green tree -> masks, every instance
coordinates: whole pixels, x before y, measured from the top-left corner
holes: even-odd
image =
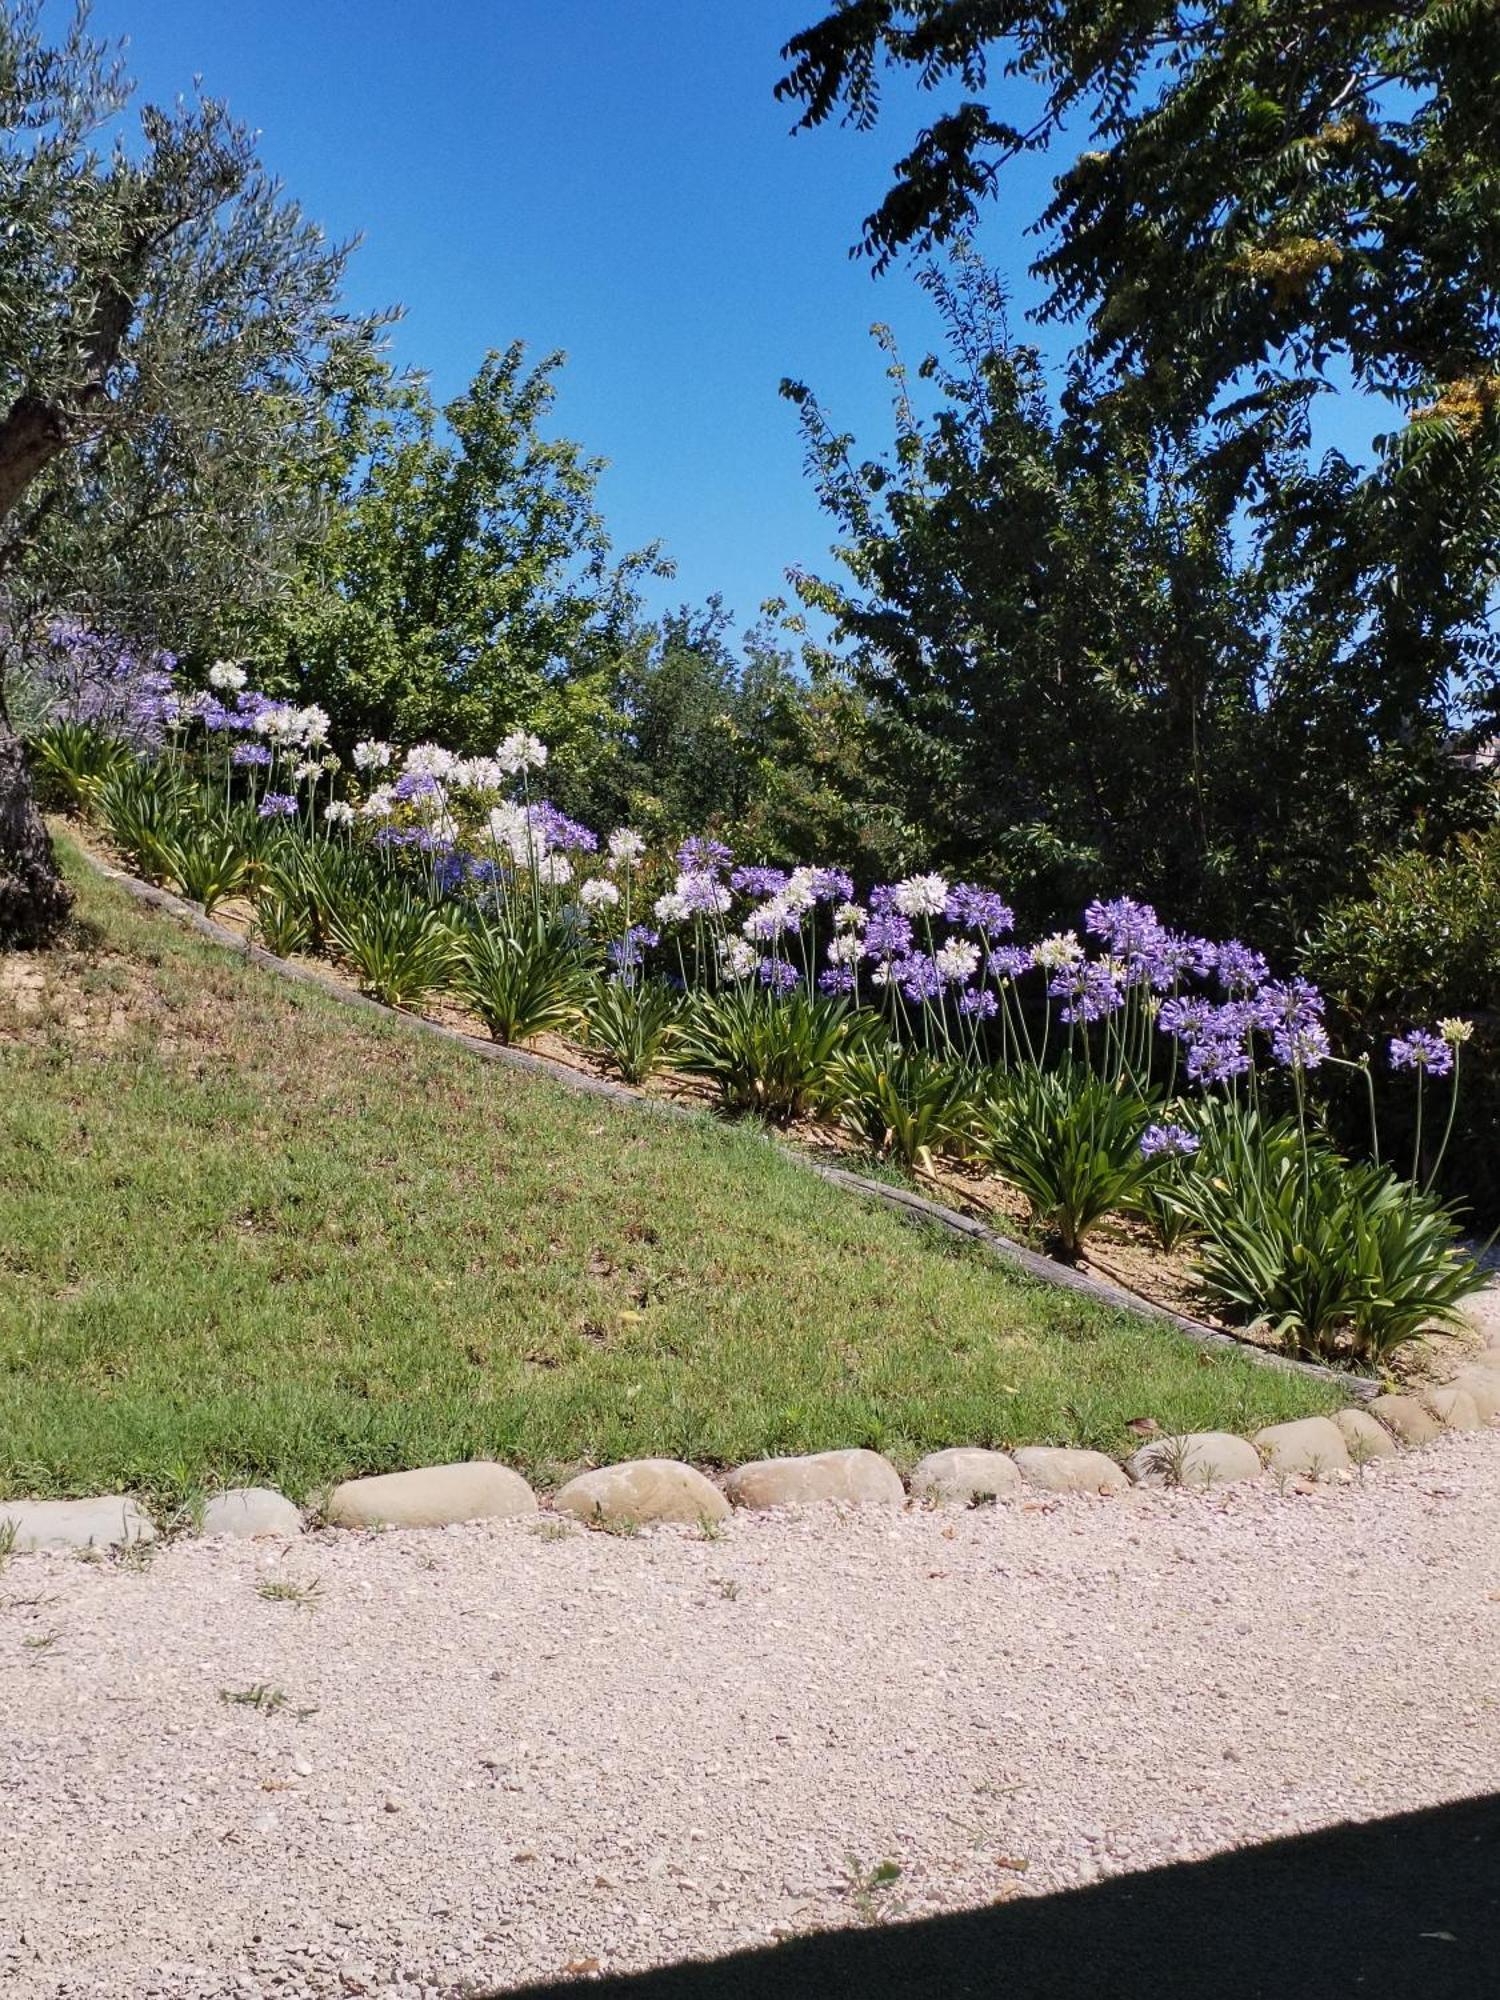
[[[345,426],[345,471],[328,499],[330,530],[309,561],[294,600],[269,621],[256,646],[263,660],[325,706],[342,737],[434,738],[468,753],[486,753],[514,726],[536,729],[552,744],[563,773],[578,776],[600,753],[610,731],[610,685],[637,618],[639,581],[670,570],[655,545],[616,559],[595,498],[602,464],[571,441],[544,435],[562,357],[554,354],[529,367],[521,343],[488,355],[467,391],[438,409],[422,381],[392,382]]]
[[[878,121],[885,74],[911,71],[942,108],[897,167],[891,191],[865,224],[864,246],[878,264],[961,232],[1023,154],[1043,155],[1057,167],[1052,198],[1033,220],[1046,318],[1079,331],[1081,394],[1127,406],[1130,433],[1199,458],[1213,480],[1237,473],[1218,510],[1237,536],[1251,533],[1273,579],[1305,612],[1358,605],[1358,618],[1323,616],[1289,674],[1330,710],[1320,725],[1378,760],[1414,738],[1429,744],[1461,699],[1481,723],[1498,710],[1494,580],[1500,568],[1500,10],[1486,0],[1221,0],[1209,6],[1167,0],[845,0],[788,45],[781,94],[798,102],[809,127],[838,114],[865,128]],[[1389,414],[1368,466],[1309,450],[1316,398],[1351,386]]]
[[[86,7],[52,40],[37,0],[11,0],[0,14],[0,211],[5,216],[6,256],[0,263],[0,586],[6,594],[6,658],[25,648],[29,620],[60,593],[58,552],[113,551],[97,579],[101,596],[126,600],[191,545],[200,578],[214,573],[218,590],[256,597],[282,588],[305,522],[305,489],[283,475],[300,442],[318,438],[329,388],[359,371],[379,322],[348,317],[337,304],[348,247],[331,245],[262,172],[250,135],[214,100],[141,109],[135,133],[124,121],[134,91],[116,52],[90,35]],[[33,804],[23,750],[6,717],[0,677],[0,942],[44,939],[65,915],[68,902]]]
[[[1311,909],[1359,879],[1361,868],[1424,816],[1435,837],[1488,809],[1485,788],[1448,755],[1443,702],[1420,708],[1392,697],[1368,648],[1369,545],[1349,580],[1334,575],[1346,552],[1242,507],[1244,491],[1281,495],[1338,475],[1306,468],[1305,436],[1290,412],[1280,421],[1165,440],[1131,399],[1097,391],[1078,368],[1055,405],[1035,350],[1010,340],[999,282],[965,252],[950,270],[924,275],[949,330],[952,362],[927,361],[914,384],[892,350],[897,438],[886,457],[863,461],[804,386],[793,384],[815,481],[839,528],[847,581],[802,577],[803,598],[832,617],[872,711],[880,765],[898,783],[906,818],[926,831],[933,857],[966,870],[994,870],[1040,918],[1073,915],[1081,898],[1106,890],[1146,893],[1187,924],[1253,922],[1265,937],[1294,938]]]

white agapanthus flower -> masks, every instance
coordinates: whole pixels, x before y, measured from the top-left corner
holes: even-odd
[[[842,902],[835,908],[833,920],[836,929],[842,931],[858,931],[863,929],[868,921],[868,910],[863,906],[854,902]]]
[[[755,908],[746,917],[741,926],[742,933],[748,939],[769,943],[782,936],[786,931],[797,927],[798,917],[781,892]]]
[[[247,685],[248,675],[245,669],[229,661],[218,661],[209,668],[207,677],[210,687],[225,692],[236,693]]]
[[[657,898],[653,906],[653,913],[659,923],[668,924],[683,920],[688,914],[687,906],[684,898],[679,891],[668,892]]]
[[[1051,935],[1034,946],[1032,950],[1032,961],[1038,967],[1049,972],[1056,972],[1079,963],[1085,956],[1084,946],[1074,932],[1060,931]]]
[[[393,748],[389,743],[375,739],[363,739],[354,745],[352,754],[355,767],[360,770],[377,770],[386,768],[390,765],[394,753]]]
[[[735,979],[744,979],[752,973],[758,963],[758,955],[745,940],[737,938],[720,940],[718,948],[719,967],[724,976]]]
[[[324,815],[327,824],[338,826],[348,826],[355,818],[355,809],[349,802],[340,800],[330,800],[325,808]]]
[[[559,853],[549,853],[537,857],[535,869],[537,879],[547,887],[565,887],[573,878],[573,864],[567,856]]]
[[[582,885],[579,892],[579,901],[587,908],[594,911],[618,905],[620,901],[620,889],[613,883],[603,876],[591,878]]]
[[[360,809],[361,816],[367,818],[387,818],[391,815],[395,801],[393,788],[387,785],[376,788],[369,796]]]
[[[535,835],[525,808],[512,802],[505,802],[491,810],[487,824],[490,837],[498,849],[504,850],[517,862],[529,861],[535,848],[545,848],[545,842]]]
[[[332,723],[326,711],[314,703],[296,712],[296,733],[294,739],[310,749],[325,743]]]
[[[948,941],[934,953],[934,962],[938,971],[945,981],[960,983],[969,981],[977,970],[980,959],[979,947],[968,939],[956,938]]]
[[[607,845],[607,851],[611,864],[617,867],[632,867],[640,860],[646,849],[646,842],[643,836],[634,830],[621,827],[610,833]]]
[[[779,899],[789,911],[800,913],[812,908],[816,900],[816,880],[815,871],[802,865],[793,871],[786,885],[779,893]]]
[[[458,761],[454,753],[432,743],[421,743],[408,750],[403,761],[403,771],[406,775],[430,777],[440,781],[446,778]]]
[[[453,786],[482,794],[495,793],[501,790],[504,780],[504,775],[497,759],[488,757],[456,760],[448,775],[448,782]]]
[[[274,742],[294,742],[298,740],[300,713],[289,704],[276,703],[267,706],[255,717],[254,726],[256,732]]]
[[[528,732],[518,730],[509,734],[497,748],[496,759],[502,771],[511,777],[529,770],[543,768],[547,762],[548,750],[538,737]]]
[[[303,782],[310,778],[316,778],[321,775],[322,767],[318,761],[303,760],[296,765],[293,772],[294,782],[299,783]]]
[[[836,966],[848,966],[858,964],[863,954],[862,941],[857,933],[851,930],[837,933],[828,945],[827,958],[830,964]]]
[[[948,883],[939,873],[905,878],[895,886],[892,899],[895,907],[901,914],[909,918],[941,916],[945,911],[949,892]]]

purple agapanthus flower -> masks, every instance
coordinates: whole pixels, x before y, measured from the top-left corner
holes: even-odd
[[[1013,946],[1001,946],[990,952],[986,962],[989,974],[999,979],[1017,979],[1031,969],[1033,963],[1030,951],[1023,947]]]
[[[970,883],[958,883],[949,892],[945,914],[950,922],[978,931],[987,938],[1004,935],[1014,928],[1014,913],[998,893]]]
[[[888,909],[873,911],[863,933],[865,955],[873,960],[888,961],[900,958],[911,949],[914,934],[911,921],[898,913]]]
[[[1066,1023],[1089,1023],[1102,1019],[1124,1004],[1124,995],[1118,980],[1110,966],[1100,961],[1083,961],[1057,972],[1048,983],[1048,994],[1067,1002],[1059,1011],[1059,1018]]]
[[[400,802],[408,803],[416,799],[433,796],[440,791],[439,781],[431,773],[423,771],[411,771],[403,774],[392,787],[392,796]]]
[[[1244,1040],[1218,1035],[1209,1035],[1195,1041],[1189,1049],[1186,1064],[1187,1075],[1194,1081],[1202,1083],[1224,1082],[1248,1072],[1252,1066],[1251,1053]]]
[[[1140,1153],[1147,1160],[1189,1157],[1199,1151],[1201,1140],[1182,1125],[1168,1123],[1150,1125],[1140,1139]]]
[[[1123,957],[1135,956],[1149,952],[1162,937],[1162,927],[1155,911],[1151,906],[1128,897],[1121,897],[1110,901],[1093,900],[1084,913],[1084,927],[1089,934],[1100,938],[1112,954]]]
[[[855,992],[855,977],[852,969],[846,966],[835,966],[827,969],[819,975],[817,983],[820,992],[831,995],[847,995]]]
[[[980,1019],[991,1019],[997,1014],[999,1005],[998,997],[992,989],[968,987],[959,995],[958,1012],[963,1016]]]
[[[531,808],[531,823],[547,846],[553,850],[563,852],[595,852],[598,847],[598,836],[582,823],[572,819],[548,801],[542,801]]]
[[[1330,1054],[1329,1038],[1321,1023],[1314,1019],[1277,1029],[1273,1035],[1272,1047],[1275,1060],[1285,1067],[1303,1069],[1317,1068]]]
[[[618,972],[631,973],[641,965],[645,951],[659,945],[659,932],[643,925],[632,925],[619,939],[611,940],[606,948],[608,957]]]
[[[237,767],[268,768],[273,760],[273,754],[269,748],[262,744],[251,742],[245,742],[236,745],[230,753],[230,763]]]
[[[756,968],[757,976],[761,984],[778,993],[789,993],[801,984],[802,975],[795,967],[783,959],[775,957],[761,957]]]
[[[847,871],[834,867],[820,867],[812,870],[812,885],[814,898],[820,901],[847,902],[854,900],[854,879]]]
[[[760,897],[772,897],[787,886],[788,876],[785,870],[771,866],[749,865],[735,869],[729,879],[730,887],[737,892]]]
[[[1230,994],[1244,994],[1256,990],[1269,976],[1269,965],[1264,956],[1237,940],[1228,940],[1218,945],[1215,955],[1215,969],[1221,984]]]
[[[1412,1069],[1439,1077],[1449,1074],[1453,1066],[1453,1049],[1441,1037],[1427,1030],[1411,1029],[1406,1035],[1393,1037],[1388,1045],[1392,1069]]]
[[[678,869],[686,873],[712,873],[728,868],[733,860],[732,850],[722,842],[705,836],[691,836],[679,847],[676,858]]]
[[[258,817],[265,819],[279,817],[288,818],[297,816],[299,808],[298,801],[295,796],[286,794],[268,793],[260,801],[257,809]]]
[[[937,998],[942,992],[945,984],[943,975],[931,956],[920,952],[915,952],[896,962],[891,968],[891,975],[908,1001],[915,1005]]]
[[[1322,1018],[1325,1002],[1317,988],[1300,977],[1284,981],[1270,981],[1263,984],[1255,996],[1254,1009],[1257,1024],[1268,1031],[1287,1030],[1294,1033],[1317,1023]]]

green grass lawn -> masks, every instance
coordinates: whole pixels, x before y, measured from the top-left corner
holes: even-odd
[[[544,1482],[569,1465],[656,1453],[721,1464],[763,1454],[868,1444],[903,1459],[949,1443],[1067,1442],[1126,1449],[1128,1419],[1151,1416],[1170,1430],[1249,1427],[1333,1406],[1335,1393],[1010,1273],[989,1258],[823,1184],[753,1131],[701,1119],[666,1121],[511,1071],[286,983],[146,912],[72,860],[82,922],[76,944],[39,962],[44,987],[0,973],[0,1493],[140,1489],[167,1500],[210,1483],[265,1480],[299,1497],[327,1478],[480,1454],[508,1460]]]

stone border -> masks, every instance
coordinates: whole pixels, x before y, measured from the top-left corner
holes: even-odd
[[[974,1508],[1031,1495],[1119,1495],[1137,1486],[1208,1493],[1270,1476],[1301,1491],[1321,1482],[1346,1482],[1367,1463],[1418,1448],[1444,1432],[1492,1429],[1500,1422],[1500,1347],[1491,1347],[1448,1388],[1431,1391],[1428,1398],[1385,1396],[1372,1405],[1268,1426],[1249,1441],[1220,1431],[1151,1438],[1124,1463],[1091,1450],[1030,1446],[1010,1452],[960,1447],[929,1453],[904,1483],[892,1461],[871,1450],[853,1449],[753,1461],[714,1481],[687,1463],[655,1457],[581,1472],[550,1498],[551,1518],[624,1535],[658,1523],[696,1524],[710,1540],[734,1510],[763,1511],[817,1504]],[[348,1480],[317,1498],[307,1517],[273,1488],[235,1488],[211,1496],[192,1525],[200,1536],[291,1539],[309,1526],[343,1530],[434,1528],[484,1520],[537,1518],[541,1503],[522,1475],[493,1461],[474,1460]],[[83,1499],[0,1502],[0,1561],[12,1551],[130,1549],[157,1539],[155,1522],[128,1494]]]
[[[1379,1382],[1273,1352],[1103,1280],[1058,1263],[969,1216],[915,1192],[819,1160],[798,1149],[787,1148],[787,1156],[822,1179],[896,1211],[906,1220],[937,1227],[967,1240],[1039,1282],[1088,1296],[1106,1306],[1165,1324],[1199,1345],[1239,1353],[1266,1367],[1335,1385],[1352,1397],[1366,1402],[1380,1395]],[[484,1060],[550,1078],[582,1094],[597,1096],[668,1118],[704,1118],[710,1114],[568,1067],[529,1051],[501,1045],[381,1003],[331,975],[282,959],[208,917],[199,906],[112,866],[75,840],[74,845],[91,867],[137,900],[172,916],[242,958],[291,981],[313,987],[341,1003],[400,1022],[417,1031],[453,1044]]]

